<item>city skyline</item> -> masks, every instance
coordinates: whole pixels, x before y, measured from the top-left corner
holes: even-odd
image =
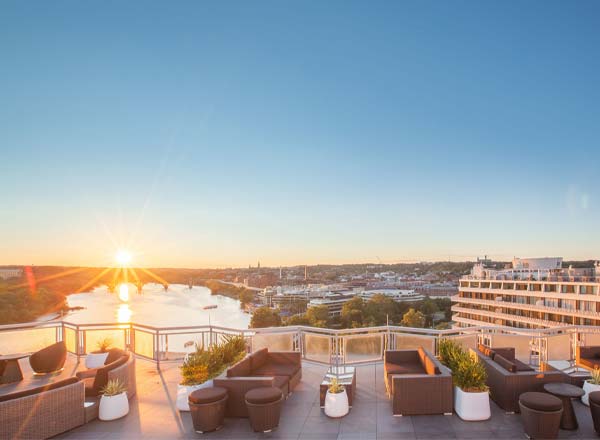
[[[93,4],[4,2],[0,8],[0,48],[7,68],[0,70],[1,193],[4,207],[0,233],[0,265],[15,264],[103,266],[113,264],[116,251],[126,249],[133,254],[132,264],[144,267],[244,267],[259,260],[266,266],[418,261],[466,261],[486,254],[496,259],[561,255],[567,260],[596,259],[600,248],[598,188],[600,117],[599,57],[593,55],[600,43],[596,25],[600,3],[583,1],[572,5],[561,2],[494,3],[382,2],[375,7],[355,2],[306,2],[292,7],[276,2],[237,5],[182,3],[176,8],[138,2]]]

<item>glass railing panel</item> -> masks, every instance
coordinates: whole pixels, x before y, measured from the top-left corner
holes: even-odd
[[[459,344],[462,348],[466,350],[471,349],[476,350],[478,343],[478,338],[477,334],[468,334],[466,335],[458,335],[446,336],[445,338],[449,339]]]
[[[397,350],[404,349],[418,349],[420,346],[433,353],[435,352],[435,342],[436,338],[433,336],[419,335],[415,335],[399,333],[394,333],[393,342],[393,349]]]
[[[546,357],[547,361],[567,361],[573,359],[574,357],[572,353],[572,335],[568,334],[563,334],[561,335],[547,336],[547,353]]]
[[[490,334],[491,338],[491,348],[497,347],[500,348],[507,347],[511,347],[515,348],[515,358],[523,362],[530,363],[531,353],[532,337],[525,335],[497,334]]]
[[[203,347],[207,348],[218,339],[219,335],[215,333],[212,334],[212,342],[210,331],[203,331],[199,332],[180,333],[166,334],[161,334],[159,337],[159,355],[161,360],[177,360],[184,359],[186,355],[195,351],[199,347]]]
[[[116,348],[125,349],[125,329],[86,329],[84,332],[84,340],[85,342],[84,347],[85,353],[90,353],[99,350],[99,345],[105,341],[109,342],[110,348]]]
[[[12,354],[34,352],[57,342],[56,335],[57,331],[55,327],[42,328],[6,331],[0,333],[0,353],[5,354]]]
[[[344,336],[343,338],[345,358],[345,363],[353,363],[374,361],[381,360],[383,356],[383,334],[370,334],[364,335]]]
[[[134,329],[134,352],[138,355],[148,358],[153,359],[155,350],[154,341],[154,334],[142,330]]]
[[[332,343],[332,336],[307,333],[304,334],[304,355],[306,359],[324,363],[329,363]]]
[[[580,337],[581,345],[586,346],[596,346],[600,345],[600,333],[580,333]]]
[[[253,352],[266,347],[271,351],[294,351],[293,343],[294,337],[296,333],[256,333],[251,339],[251,348]]]
[[[63,333],[63,339],[65,342],[67,350],[72,353],[76,353],[77,351],[77,334],[76,330],[68,327],[65,327]]]

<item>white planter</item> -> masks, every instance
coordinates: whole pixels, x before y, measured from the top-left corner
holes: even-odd
[[[600,385],[595,385],[590,383],[586,380],[583,385],[583,389],[585,393],[582,397],[581,400],[585,405],[589,406],[589,393],[596,391],[600,391]]]
[[[90,369],[94,369],[103,367],[109,353],[108,352],[104,353],[88,353],[85,359],[85,364],[86,368]]]
[[[178,385],[177,392],[176,402],[176,406],[179,411],[190,411],[188,400],[189,395],[195,390],[214,386],[213,385],[213,380],[209,380],[201,384],[189,386],[183,385]]]
[[[326,415],[333,418],[337,418],[342,417],[348,414],[349,410],[349,406],[347,394],[345,389],[340,393],[330,393],[328,389],[326,394],[324,411]]]
[[[129,410],[128,398],[126,392],[113,396],[107,396],[103,395],[100,400],[99,409],[99,419],[105,421],[114,420],[122,417],[128,414]]]
[[[456,413],[462,420],[469,421],[480,421],[489,419],[491,416],[489,397],[488,392],[466,392],[457,387],[454,387],[454,408]]]

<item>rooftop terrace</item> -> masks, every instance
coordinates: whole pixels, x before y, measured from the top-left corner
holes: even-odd
[[[325,416],[319,405],[318,386],[328,366],[303,361],[303,377],[301,382],[283,406],[279,428],[271,433],[259,434],[252,432],[247,418],[226,419],[224,427],[217,432],[201,435],[193,431],[190,412],[180,412],[174,407],[177,385],[180,379],[177,363],[162,364],[160,372],[152,361],[138,360],[137,364],[138,395],[130,401],[130,413],[124,418],[109,422],[96,420],[61,435],[56,438],[84,439],[142,438],[147,439],[181,438],[232,439],[265,438],[296,439],[418,439],[441,438],[478,439],[503,438],[525,438],[519,414],[506,414],[492,402],[492,416],[490,420],[481,422],[466,422],[455,416],[392,416],[391,402],[386,398],[382,363],[371,363],[357,367],[357,387],[354,405],[349,414],[341,419],[331,419]],[[577,401],[574,405],[580,426],[577,431],[560,431],[560,438],[595,438],[589,408]],[[85,369],[82,362],[78,365],[76,357],[71,355],[61,376],[68,377],[78,370]],[[20,362],[27,382],[45,380],[34,378],[26,359]]]
[[[0,346],[3,353],[33,350],[41,338],[46,345],[57,340],[65,340],[69,353],[66,366],[59,376],[34,377],[26,358],[19,361],[24,377],[23,382],[0,386],[0,394],[38,382],[70,377],[84,368],[84,356],[93,349],[98,338],[110,335],[116,344],[129,349],[136,354],[137,395],[130,401],[130,412],[125,418],[108,422],[95,420],[63,434],[57,438],[223,438],[234,439],[257,438],[314,439],[439,438],[525,438],[520,415],[506,413],[491,400],[491,420],[467,423],[454,415],[393,416],[391,402],[386,395],[382,357],[385,346],[397,349],[423,346],[436,354],[440,337],[453,338],[466,346],[474,346],[479,342],[486,342],[493,346],[515,346],[517,358],[534,366],[543,362],[554,363],[559,369],[572,370],[576,345],[600,345],[600,327],[581,327],[535,330],[500,328],[465,328],[442,331],[426,329],[411,329],[393,326],[335,331],[305,327],[293,327],[274,329],[238,330],[247,337],[252,351],[267,345],[272,350],[293,350],[302,352],[302,380],[283,406],[279,428],[271,433],[257,434],[252,431],[247,418],[227,418],[223,428],[217,432],[201,435],[194,432],[190,413],[178,411],[175,406],[177,386],[181,379],[179,368],[184,354],[182,342],[191,339],[209,344],[236,330],[213,327],[160,329],[136,324],[111,324],[76,326],[66,323],[49,323],[0,327]],[[350,413],[342,419],[329,419],[319,405],[319,386],[329,365],[337,361],[357,366],[357,375],[355,401]],[[575,431],[560,431],[559,438],[595,438],[590,409],[578,401],[573,401],[580,427]]]

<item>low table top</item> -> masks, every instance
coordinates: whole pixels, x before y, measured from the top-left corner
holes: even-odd
[[[583,396],[585,393],[582,388],[577,387],[577,386],[565,383],[553,382],[555,383],[548,383],[544,384],[544,390],[554,395],[562,397],[569,397],[574,398]]]
[[[30,353],[15,353],[17,354],[0,355],[0,361],[4,361],[17,360],[23,358],[28,357],[32,354]]]

